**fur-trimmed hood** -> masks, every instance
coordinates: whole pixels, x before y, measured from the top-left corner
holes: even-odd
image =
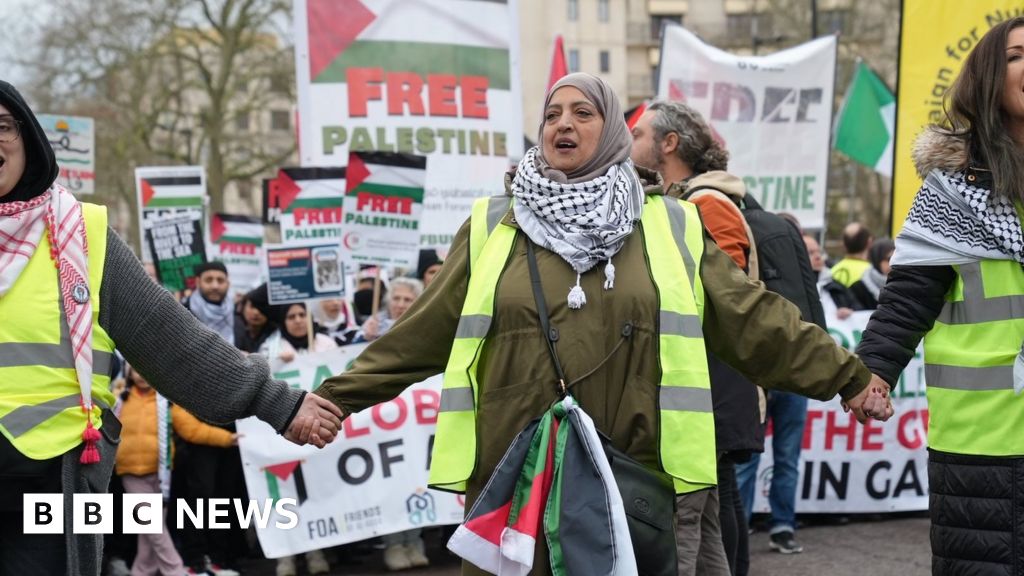
[[[912,148],[912,158],[917,172],[923,180],[930,171],[937,169],[949,172],[954,172],[968,169],[970,161],[966,143],[963,139],[951,135],[942,129],[935,126],[928,126],[916,139]]]

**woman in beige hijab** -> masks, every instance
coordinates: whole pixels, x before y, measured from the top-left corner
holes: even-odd
[[[475,466],[465,485],[468,511],[517,434],[559,399],[558,381],[538,317],[528,267],[527,244],[532,242],[551,325],[557,329],[556,351],[576,399],[615,447],[652,469],[661,469],[660,445],[689,439],[659,437],[660,337],[659,293],[653,281],[640,219],[645,206],[664,193],[656,184],[645,189],[630,159],[631,139],[616,95],[604,81],[587,74],[571,74],[553,86],[545,101],[538,146],[528,151],[514,172],[506,176],[506,199],[512,205],[497,224],[517,230],[507,262],[474,262],[473,273],[485,266],[500,266],[502,271],[493,295],[493,315],[477,355],[473,413],[476,431]],[[860,419],[890,416],[885,387],[874,384],[869,395],[870,372],[818,327],[800,322],[798,309],[751,281],[705,234],[702,259],[696,266],[703,289],[703,334],[707,348],[761,385],[825,399],[840,393]],[[469,285],[469,221],[455,237],[448,259],[435,281],[390,331],[372,344],[346,373],[327,379],[316,393],[330,399],[349,414],[395,397],[407,386],[444,371],[456,337]],[[547,545],[539,538],[531,574],[549,573]],[[483,573],[467,561],[463,574]],[[656,240],[676,247],[672,235]]]

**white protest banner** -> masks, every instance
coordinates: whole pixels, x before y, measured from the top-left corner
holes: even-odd
[[[800,462],[796,512],[847,513],[864,513],[926,510],[928,506],[928,489],[926,435],[928,415],[925,393],[923,354],[921,348],[905,370],[892,394],[895,415],[885,423],[872,420],[863,425],[858,423],[852,413],[844,413],[838,399],[825,402],[809,400]],[[870,317],[870,311],[856,312],[844,320],[838,320],[833,307],[825,306],[829,333],[843,346],[852,351],[858,343]],[[768,496],[773,470],[771,438],[768,434],[757,474],[753,512],[770,512]]]
[[[266,245],[265,250],[265,260],[269,302],[275,304],[301,303],[310,300],[328,298],[340,298],[345,296],[345,282],[342,250],[336,243],[328,242],[317,243],[308,242],[304,244],[286,245]]]
[[[154,219],[173,214],[194,213],[202,223],[206,200],[206,190],[205,171],[202,166],[187,166],[181,167],[161,166],[159,167],[140,167],[135,170],[136,185],[143,259],[149,262],[150,250],[147,246],[146,233]]]
[[[264,228],[260,218],[238,215],[218,213],[213,215],[210,222],[210,234],[211,246],[208,251],[209,261],[219,261],[225,264],[232,290],[238,293],[245,293],[263,283],[263,252]]]
[[[807,228],[824,228],[827,175],[831,150],[830,143],[836,52],[835,36],[823,37],[767,56],[737,56],[708,45],[681,26],[666,26],[662,39],[658,92],[658,99],[683,101],[700,112],[729,152],[728,171],[743,178],[747,190],[766,210],[791,212]]]
[[[395,0],[295,0],[294,7],[301,160],[303,166],[345,166],[350,152],[397,152],[429,156],[421,242],[429,246],[447,246],[470,211],[474,198],[503,193],[503,175],[512,160],[522,157],[522,114],[519,82],[517,0],[421,0],[414,2]]]
[[[404,154],[374,152],[368,153],[352,152],[347,169],[346,197],[344,202],[342,235],[346,258],[355,264],[370,264],[388,267],[417,268],[419,254],[421,217],[423,210],[424,183],[427,161],[426,157]]]
[[[95,141],[94,122],[92,118],[45,114],[40,114],[36,116],[53,150],[59,167],[58,183],[76,195],[89,195],[95,193]]]
[[[294,498],[297,502],[298,526],[290,530],[275,529],[273,514],[267,528],[256,529],[262,549],[269,558],[276,558],[421,527],[459,523],[463,520],[463,497],[427,489],[429,461],[440,398],[441,376],[410,387],[393,400],[348,417],[338,438],[324,449],[296,446],[275,433],[269,425],[252,418],[238,422],[242,459],[249,496],[260,503],[266,499]],[[272,365],[273,376],[305,390],[315,389],[326,377],[343,372],[367,345],[350,345],[335,350],[300,356],[293,363]]]
[[[281,168],[274,179],[264,181],[264,222],[280,224],[282,243],[291,244],[323,239],[333,239],[340,242],[341,232],[342,209],[346,186],[346,168],[307,167],[303,168]]]

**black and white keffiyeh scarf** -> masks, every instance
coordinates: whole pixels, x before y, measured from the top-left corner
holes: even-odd
[[[1024,238],[1019,217],[1012,201],[968,182],[963,171],[951,172],[932,170],[927,176],[913,203],[903,228],[895,241],[895,251],[891,261],[892,265],[957,265],[983,260],[1013,260],[1024,263]]]
[[[602,261],[606,261],[604,289],[608,290],[614,288],[614,267],[610,260],[620,249],[640,218],[643,202],[643,189],[630,160],[612,165],[605,174],[592,180],[571,184],[564,184],[546,178],[535,168],[538,148],[534,147],[527,152],[519,164],[511,185],[514,201],[514,211],[518,224],[533,242],[560,255],[577,272],[577,283],[569,293],[569,308],[580,309],[587,301],[580,284],[580,276]]]
[[[1014,260],[1024,265],[1024,237],[1019,216],[1012,201],[968,182],[963,171],[949,173],[932,169],[914,200],[906,221],[895,243],[896,248],[890,263],[894,265],[955,265],[987,260]],[[1024,391],[1024,344],[1013,366],[1013,385],[1016,395]]]

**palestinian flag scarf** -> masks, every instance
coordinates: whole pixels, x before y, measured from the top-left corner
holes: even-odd
[[[546,538],[551,572],[554,576],[587,575],[625,576],[638,574],[623,504],[593,420],[568,396],[519,433],[497,467],[462,525],[458,527],[447,546],[457,555],[491,574],[525,576],[533,567],[535,545],[539,538]]]

